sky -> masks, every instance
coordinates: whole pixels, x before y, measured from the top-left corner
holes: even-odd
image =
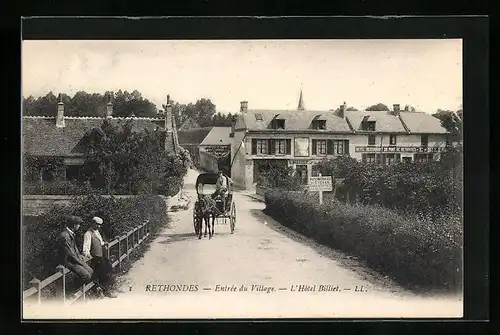
[[[57,95],[60,91],[71,95],[81,90],[91,93],[103,93],[108,90],[139,91],[161,109],[168,93],[173,100],[182,103],[196,102],[199,98],[210,98],[219,112],[239,112],[240,101],[248,101],[248,109],[296,109],[301,89],[306,109],[321,110],[335,109],[345,101],[347,105],[361,109],[380,102],[390,107],[394,104],[415,106],[416,110],[433,114],[438,108],[456,110],[462,106],[462,41],[455,39],[427,40],[222,40],[104,41],[22,41],[22,96],[42,96],[51,91]]]

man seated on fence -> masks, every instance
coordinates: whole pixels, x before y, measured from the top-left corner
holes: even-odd
[[[218,196],[220,195],[222,199],[224,215],[225,214],[227,213],[226,204],[227,195],[229,184],[233,184],[233,182],[228,176],[224,175],[222,170],[219,170],[218,174],[218,178],[216,182],[216,188],[215,195]]]
[[[84,221],[80,217],[74,216],[66,217],[64,224],[64,229],[58,234],[56,242],[61,264],[67,268],[76,275],[76,276],[81,282],[81,284],[86,284],[90,282],[93,275],[93,271],[91,267],[87,265],[85,257],[80,252],[77,247],[75,240],[75,235]]]
[[[103,224],[103,220],[99,217],[95,216],[91,220],[89,229],[84,233],[83,252],[84,256],[92,256],[91,262],[91,266],[94,271],[93,279],[96,284],[99,295],[113,298],[117,297],[111,291],[111,279],[112,268],[109,263],[108,259],[104,257],[104,241],[99,230]]]

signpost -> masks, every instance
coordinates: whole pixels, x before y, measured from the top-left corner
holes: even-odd
[[[319,193],[319,203],[323,205],[323,192],[326,191],[332,191],[333,189],[332,178],[331,176],[321,176],[321,174],[320,173],[318,177],[310,177],[309,180],[309,191],[318,191]]]

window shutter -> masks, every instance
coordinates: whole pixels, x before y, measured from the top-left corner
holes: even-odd
[[[257,139],[252,139],[252,151],[251,151],[253,155],[257,154]]]
[[[349,142],[350,141],[346,140],[344,142],[344,154],[347,156],[351,155],[349,153]]]
[[[316,155],[317,153],[317,140],[313,139],[312,142],[312,155]]]
[[[286,154],[289,155],[291,154],[291,139],[286,139],[286,144],[285,142],[286,150]]]
[[[333,155],[333,140],[327,140],[327,154],[329,155]]]

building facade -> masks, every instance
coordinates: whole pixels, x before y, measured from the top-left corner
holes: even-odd
[[[199,145],[199,160],[201,169],[208,172],[218,172],[219,168],[223,170],[225,174],[230,175],[229,163],[231,148],[230,135],[231,131],[231,127],[213,127],[204,139]]]
[[[447,131],[441,125],[439,119],[425,113],[402,111],[396,103],[392,111],[347,111],[345,103],[335,111],[313,111],[305,109],[301,91],[297,110],[249,110],[247,101],[241,102],[240,111],[231,132],[231,175],[236,184],[245,189],[253,189],[260,180],[261,173],[271,166],[278,164],[292,167],[301,178],[302,183],[307,184],[309,177],[318,175],[318,164],[322,159],[342,156],[349,156],[361,161],[388,165],[394,162],[415,162],[440,159],[440,155],[450,143]]]

